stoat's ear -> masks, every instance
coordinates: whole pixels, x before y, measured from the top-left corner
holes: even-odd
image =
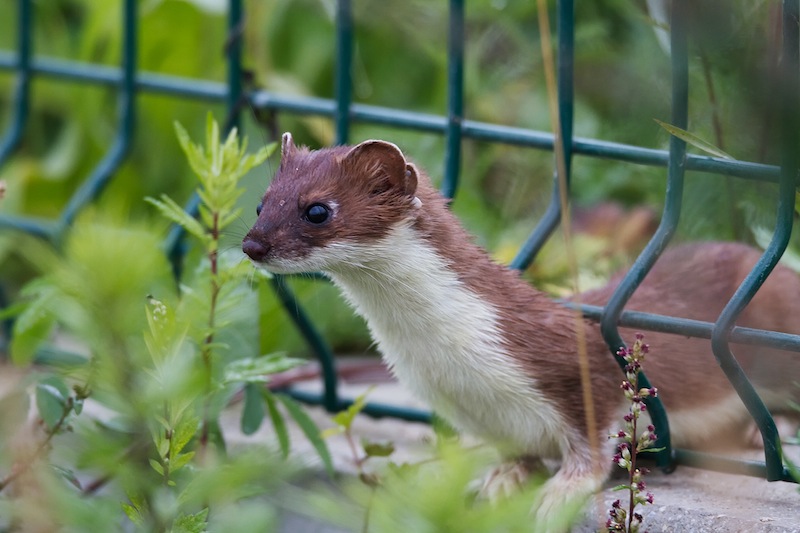
[[[394,190],[406,196],[414,196],[417,188],[417,170],[412,164],[406,162],[404,155],[395,144],[378,140],[369,140],[361,143],[351,149],[342,159],[342,163],[369,179],[373,192],[378,193]]]
[[[296,149],[293,140],[292,136],[290,132],[286,132],[282,135],[281,150],[281,158],[282,160],[292,155]]]

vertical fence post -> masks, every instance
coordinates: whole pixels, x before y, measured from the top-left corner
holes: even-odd
[[[335,107],[334,118],[336,134],[336,144],[342,145],[348,143],[350,126],[350,111],[352,100],[352,85],[351,72],[353,48],[353,29],[351,0],[337,0],[336,21],[336,70],[334,83],[335,87]],[[330,348],[300,306],[283,277],[277,275],[273,281],[273,286],[284,307],[288,312],[317,357],[321,367],[323,383],[322,404],[328,412],[338,411],[342,407],[338,394],[338,377],[336,371],[334,356]]]
[[[764,253],[724,308],[713,328],[711,339],[714,355],[759,428],[764,444],[767,479],[771,481],[785,478],[780,449],[779,436],[773,418],[731,352],[729,344],[729,336],[738,317],[755,295],[777,263],[788,245],[793,223],[798,166],[797,146],[798,109],[797,103],[799,83],[798,78],[800,40],[798,30],[799,9],[797,0],[784,0],[782,22],[783,45],[780,86],[782,126],[781,132],[782,148],[782,166],[780,180],[776,226],[772,239]]]
[[[32,22],[33,0],[18,0],[17,33],[17,57],[15,86],[12,101],[12,114],[7,132],[0,141],[0,164],[1,166],[18,145],[21,139],[23,130],[28,117],[31,75],[32,40],[33,26]]]
[[[558,44],[557,61],[557,76],[558,110],[561,129],[561,139],[555,140],[562,143],[566,176],[565,177],[568,190],[571,179],[571,166],[573,150],[574,94],[574,0],[558,0],[557,29]],[[561,219],[561,201],[557,170],[554,170],[552,198],[542,218],[518,252],[508,267],[520,270],[527,269],[544,244],[559,224]]]
[[[353,41],[352,12],[350,0],[337,0],[336,23],[336,61],[335,90],[336,108],[335,112],[336,144],[342,145],[348,143],[350,124],[350,110],[352,98],[352,82],[351,78]]]
[[[242,79],[242,40],[245,24],[243,15],[242,0],[230,0],[228,13],[227,28],[228,34],[226,43],[227,77],[227,90],[225,99],[227,116],[224,130],[226,134],[236,127],[241,139],[242,134],[241,127],[241,108],[244,103],[244,99]]]
[[[320,364],[323,382],[322,404],[328,412],[338,411],[342,406],[338,394],[338,381],[336,372],[334,356],[329,347],[317,330],[286,283],[285,276],[275,275],[273,279],[273,289],[306,341],[314,352]]]
[[[464,37],[464,0],[450,0],[449,9],[448,54],[448,101],[446,135],[446,145],[444,175],[441,191],[446,198],[453,198],[457,190],[460,171],[463,115],[463,103]]]
[[[122,12],[122,62],[121,78],[117,86],[118,96],[118,119],[117,132],[111,147],[89,176],[73,195],[61,215],[56,231],[56,237],[61,236],[68,226],[73,222],[79,211],[98,196],[111,178],[129,151],[134,133],[136,108],[137,37],[138,25],[136,0],[124,0]]]
[[[686,156],[686,143],[673,135],[670,139],[666,198],[661,222],[655,233],[608,302],[601,318],[601,332],[613,354],[626,345],[618,332],[618,322],[625,305],[648,273],[673,236],[679,221],[681,210]],[[671,124],[685,130],[688,122],[688,50],[686,29],[685,0],[673,0],[670,21],[670,52],[672,67],[672,105]],[[657,464],[666,469],[672,468],[673,462],[668,420],[662,403],[658,397],[645,399],[659,439],[655,446],[665,450],[657,453]],[[642,376],[640,380],[643,387],[651,387],[646,377]],[[624,361],[617,357],[618,364],[624,367]]]

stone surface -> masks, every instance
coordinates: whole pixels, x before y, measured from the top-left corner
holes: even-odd
[[[686,467],[680,467],[671,475],[655,471],[647,477],[648,489],[655,494],[656,503],[645,508],[645,522],[650,533],[663,532],[737,532],[800,533],[800,494],[798,485],[781,482],[770,483],[762,479],[719,473]],[[392,441],[397,448],[392,460],[414,462],[430,456],[428,443],[433,436],[430,426],[391,419],[375,419],[360,415],[354,423],[354,434],[372,441]],[[370,376],[380,382],[370,394],[370,400],[424,408],[398,383],[383,379],[379,374]],[[223,428],[229,443],[238,445],[275,439],[267,423],[254,435],[245,438],[238,430],[239,406],[232,406],[225,417]],[[337,533],[343,530],[288,511],[283,517],[282,532]],[[612,501],[621,495],[608,489],[602,493],[602,508],[597,501],[588,512],[591,518],[573,530],[582,533],[596,531]],[[352,454],[344,439],[333,438],[328,441],[337,471],[353,474]],[[296,427],[291,427],[294,454],[319,468],[316,454]],[[342,397],[355,397],[369,388],[368,383],[342,383],[341,391]],[[308,411],[321,428],[332,427],[329,415],[318,407],[309,407]],[[313,380],[296,384],[307,390],[319,390],[319,382]],[[788,454],[800,459],[800,446],[790,445],[784,447]],[[747,459],[759,459],[760,452],[752,451],[741,455]]]

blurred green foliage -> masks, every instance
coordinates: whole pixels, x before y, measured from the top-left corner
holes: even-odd
[[[779,56],[776,28],[780,5],[774,1],[714,0],[692,6],[690,131],[738,159],[777,162],[772,86]],[[576,3],[575,135],[651,147],[665,147],[669,136],[653,119],[669,122],[669,59],[645,1],[604,0]],[[34,81],[32,113],[21,149],[0,171],[8,189],[0,208],[6,212],[55,217],[70,194],[101,157],[116,126],[114,94],[110,89],[41,77]],[[441,114],[445,107],[447,2],[423,0],[357,0],[353,2],[356,37],[353,66],[354,98],[357,102]],[[534,2],[471,0],[466,3],[465,108],[469,119],[545,130],[549,129]],[[462,184],[454,208],[470,231],[503,262],[509,260],[551,198],[552,154],[513,146],[464,141]],[[244,62],[256,87],[294,95],[333,96],[335,2],[331,0],[262,0],[245,2]],[[98,203],[164,229],[140,199],[166,193],[179,202],[188,197],[191,187],[171,125],[177,119],[193,134],[201,129],[207,103],[142,92],[134,150]],[[224,77],[225,0],[152,0],[139,3],[139,69],[147,71],[222,81]],[[680,239],[731,238],[752,242],[751,228],[772,224],[774,187],[705,174],[689,173]],[[121,27],[120,0],[53,0],[35,3],[36,54],[114,65],[118,62]],[[592,207],[599,202],[619,202],[623,207],[644,206],[658,213],[663,197],[665,170],[577,156],[573,168],[575,205]],[[339,351],[363,351],[369,339],[360,321],[351,317],[331,286],[301,280],[294,284],[302,302]],[[353,127],[351,139],[386,138],[397,143],[438,181],[442,170],[443,139],[437,135],[359,124]],[[611,235],[590,234],[581,274],[590,284],[609,276],[642,241],[621,244]],[[268,288],[260,291],[262,349],[306,350]],[[315,147],[334,142],[332,123],[324,118],[282,114],[270,118],[274,131],[292,131],[298,141]],[[40,268],[19,257],[27,239],[5,231],[0,237],[0,265],[10,293]],[[231,229],[224,247],[235,249],[253,217],[253,210],[276,164],[275,158],[246,178],[242,220]],[[533,281],[559,292],[566,274],[557,237],[532,269]],[[0,48],[12,48],[15,40],[14,16],[0,17]],[[0,125],[8,114],[12,76],[0,72]],[[270,134],[248,119],[243,132],[266,143]],[[222,106],[211,106],[220,119]]]
[[[294,400],[265,388],[270,376],[306,363],[283,353],[260,354],[257,330],[257,299],[252,287],[260,279],[250,264],[219,250],[220,233],[238,217],[237,198],[244,192],[237,184],[243,175],[266,159],[276,146],[272,143],[248,155],[246,138],[240,142],[235,128],[221,141],[219,127],[208,114],[205,146],[193,143],[182,126],[175,129],[190,166],[199,179],[200,217],[196,221],[167,196],[147,200],[169,219],[184,227],[205,255],[177,286],[156,232],[130,218],[98,211],[83,213],[67,236],[61,255],[40,249],[39,262],[48,263],[46,274],[26,284],[10,347],[11,360],[25,372],[4,380],[1,401],[25,414],[28,390],[35,389],[37,426],[13,412],[0,441],[0,507],[9,507],[0,517],[0,527],[30,529],[36,519],[26,510],[39,500],[48,508],[63,498],[95,496],[98,509],[113,501],[119,504],[91,520],[97,530],[115,530],[123,522],[121,510],[136,531],[206,531],[210,512],[233,513],[255,497],[263,497],[289,470],[273,450],[228,453],[222,414],[237,394],[242,396],[241,432],[250,435],[259,429],[268,409],[284,461],[290,455],[286,416],[292,418],[317,451],[329,474],[333,475],[332,461],[317,426]],[[71,510],[43,516],[40,531],[85,525],[85,517]],[[249,513],[252,529],[263,530],[272,524],[273,509],[263,505],[258,513]],[[33,361],[50,341],[57,346],[49,361]],[[46,486],[49,492],[39,497],[28,488],[31,483]],[[64,448],[64,434],[74,434],[72,445]],[[58,357],[72,342],[75,353]],[[108,484],[110,490],[94,493]]]

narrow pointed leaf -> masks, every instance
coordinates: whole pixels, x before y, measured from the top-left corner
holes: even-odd
[[[245,358],[234,361],[226,366],[225,371],[225,383],[234,383],[238,382],[255,383],[263,383],[268,381],[268,375],[285,371],[298,366],[305,364],[306,360],[287,357],[284,353],[280,352],[255,358]]]
[[[54,464],[50,464],[51,468],[68,482],[79,490],[83,489],[82,488],[81,484],[74,472],[68,469],[59,466]]]
[[[173,200],[166,195],[162,195],[160,200],[149,197],[145,198],[147,202],[153,205],[167,218],[176,223],[185,229],[190,233],[204,242],[207,240],[208,236],[202,225],[193,217],[187,213]]]
[[[242,432],[246,435],[252,435],[260,428],[265,414],[264,401],[259,390],[260,385],[252,383],[247,383],[244,388],[244,404],[240,424]]]
[[[371,387],[366,391],[357,397],[351,405],[344,411],[339,412],[332,418],[335,423],[346,429],[350,428],[355,418],[363,409],[366,403],[366,398],[375,387]]]
[[[172,440],[172,453],[176,454],[182,451],[184,447],[188,444],[198,431],[200,423],[200,419],[195,416],[190,416],[180,422],[175,430]]]
[[[66,404],[66,399],[56,387],[51,384],[45,383],[39,383],[36,388],[36,403],[39,414],[48,429],[53,430],[64,415]]]
[[[264,388],[261,391],[264,400],[280,447],[281,453],[284,458],[288,457],[290,449],[290,439],[287,427],[282,415],[277,407],[274,395],[268,389]]]
[[[163,476],[164,472],[162,465],[154,459],[150,458],[149,462],[151,466],[158,474]]]
[[[179,469],[183,467],[194,457],[195,453],[194,451],[190,451],[190,452],[179,454],[170,461],[171,471],[174,472],[178,471]]]
[[[331,456],[326,444],[322,438],[319,430],[314,422],[303,409],[301,405],[288,396],[281,394],[276,396],[285,406],[289,414],[295,421],[308,439],[317,452],[327,472],[331,476],[335,475]]]
[[[662,128],[672,135],[701,150],[715,157],[724,159],[733,160],[734,158],[712,144],[687,131],[667,123],[654,119]]]

